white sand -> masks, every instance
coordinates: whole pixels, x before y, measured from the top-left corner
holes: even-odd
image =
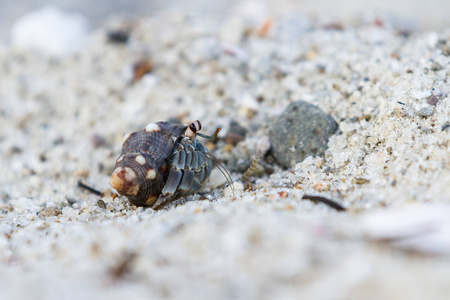
[[[0,116],[0,159],[2,183],[0,187],[0,299],[148,299],[166,297],[194,299],[438,299],[446,299],[450,291],[450,245],[449,236],[450,178],[449,131],[441,130],[450,120],[449,84],[450,60],[439,48],[439,40],[450,40],[450,31],[413,33],[408,39],[395,33],[397,28],[388,23],[381,27],[366,23],[342,31],[324,30],[326,21],[296,16],[277,19],[265,38],[255,34],[242,38],[247,28],[259,28],[262,21],[231,19],[218,28],[201,19],[163,14],[136,22],[128,46],[118,46],[105,43],[105,28],[96,31],[82,50],[73,55],[54,59],[29,51],[1,45]],[[208,134],[221,125],[226,133],[231,116],[249,130],[248,138],[229,152],[217,151],[217,157],[232,165],[251,158],[257,151],[257,142],[267,135],[268,124],[292,101],[301,99],[314,104],[338,120],[342,133],[332,137],[325,159],[308,158],[291,170],[275,169],[275,174],[257,179],[255,190],[233,197],[223,197],[220,189],[208,193],[217,197],[214,201],[193,201],[158,212],[131,207],[124,199],[105,198],[106,210],[97,206],[97,197],[75,187],[79,177],[101,190],[106,189],[123,134],[145,127],[147,123],[178,116],[186,123],[199,118]],[[133,85],[129,85],[131,64],[143,57],[150,57],[155,64],[154,72]],[[334,199],[349,207],[349,212],[339,213],[323,205],[301,200],[304,193],[320,195]],[[94,134],[105,138],[106,144],[96,148],[91,138]],[[421,117],[416,114],[422,108],[433,109],[431,117]],[[439,101],[435,107],[426,103],[434,93]],[[443,69],[431,71],[433,62],[438,62]],[[67,205],[67,198],[77,202],[71,206]]]

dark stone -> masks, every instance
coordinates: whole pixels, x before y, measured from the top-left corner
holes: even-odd
[[[270,139],[273,153],[278,162],[285,167],[292,167],[297,163],[302,161],[308,156],[323,156],[327,147],[329,137],[337,131],[338,125],[332,117],[313,105],[303,101],[296,101],[289,105],[273,125],[270,132]]]
[[[225,138],[227,144],[230,144],[235,145],[241,141],[245,140],[245,137],[247,133],[247,130],[241,126],[237,121],[231,120],[229,130]]]
[[[431,97],[426,101],[428,104],[436,106],[439,101],[438,97],[434,96]]]
[[[125,30],[118,30],[116,31],[111,31],[107,33],[108,41],[112,43],[121,44],[126,44],[129,38],[129,32]]]

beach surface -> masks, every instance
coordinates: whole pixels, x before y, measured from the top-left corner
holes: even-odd
[[[29,36],[16,29],[16,39],[0,45],[0,299],[159,299],[446,299],[450,293],[450,104],[450,29],[422,30],[388,15],[363,16],[350,25],[322,15],[298,14],[269,15],[240,6],[219,21],[203,16],[167,11],[135,19],[113,16],[94,30],[85,30],[84,21],[74,18],[79,44],[59,44]],[[109,180],[125,134],[160,120],[170,120],[188,124],[200,119],[205,134],[212,134],[218,126],[222,128],[217,144],[202,140],[230,172],[234,183],[234,194],[220,172],[216,171],[202,193],[189,196],[158,211],[131,206],[125,197],[98,196],[77,186],[80,181],[102,192],[110,191]],[[314,105],[337,122],[339,128],[330,138],[324,156],[310,156],[286,169],[275,160],[269,144],[272,126],[290,103],[301,100]],[[344,205],[345,212],[303,198],[304,194],[320,196]],[[258,154],[261,164],[244,183],[242,175]],[[126,42],[110,34],[126,33]],[[230,134],[239,127],[240,134]]]

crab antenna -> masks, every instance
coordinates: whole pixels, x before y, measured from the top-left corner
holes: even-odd
[[[222,130],[220,129],[222,128],[218,127],[215,132],[213,136],[212,142],[215,142],[217,140],[219,132]]]
[[[211,141],[211,142],[215,142],[217,140],[218,136],[218,134],[221,130],[221,128],[217,128],[213,136],[212,137],[208,135],[203,134],[198,132],[195,134],[201,137]]]
[[[219,169],[219,170],[224,176],[227,182],[231,189],[234,196],[236,197],[233,181],[229,172],[217,159],[215,156],[210,153],[207,153],[207,157],[212,161],[213,165]]]

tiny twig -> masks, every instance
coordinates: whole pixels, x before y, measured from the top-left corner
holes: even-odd
[[[303,199],[311,200],[312,201],[316,203],[322,203],[327,205],[332,208],[333,208],[338,211],[343,211],[347,210],[340,204],[333,200],[328,199],[320,196],[308,195],[305,194],[302,198]]]
[[[80,181],[79,180],[77,186],[80,188],[84,189],[98,196],[102,196],[103,194],[103,193],[97,190],[92,187],[85,184]]]

